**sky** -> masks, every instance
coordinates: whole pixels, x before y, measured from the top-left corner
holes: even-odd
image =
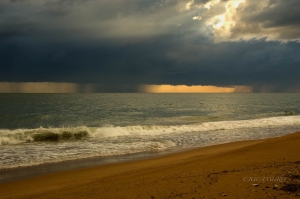
[[[0,92],[300,92],[300,0],[0,0]]]

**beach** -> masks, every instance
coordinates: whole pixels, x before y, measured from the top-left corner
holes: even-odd
[[[242,141],[205,147],[150,159],[105,165],[75,170],[66,171],[0,184],[1,198],[116,198],[239,198],[292,198],[300,195],[300,132],[275,138],[247,141]]]

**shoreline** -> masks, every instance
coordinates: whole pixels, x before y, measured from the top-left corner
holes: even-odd
[[[12,182],[25,179],[30,178],[41,176],[49,174],[71,170],[78,170],[88,168],[96,167],[106,165],[137,161],[155,158],[171,154],[185,151],[194,149],[187,149],[185,150],[170,150],[159,152],[143,152],[130,154],[110,156],[98,157],[92,157],[79,159],[60,161],[62,162],[53,162],[42,164],[26,166],[15,167],[11,168],[0,169],[0,184]]]
[[[0,169],[0,184],[12,182],[22,180],[24,179],[37,177],[50,174],[72,170],[78,170],[114,164],[139,161],[145,160],[149,160],[170,155],[174,154],[174,155],[195,150],[202,148],[233,143],[238,142],[255,141],[264,140],[270,138],[260,138],[262,139],[251,140],[247,140],[235,141],[203,146],[187,148],[180,148],[168,149],[164,151],[151,151],[120,155],[111,156],[93,157],[84,158],[71,160],[67,160],[58,162],[51,162],[43,164],[24,166],[9,168]]]
[[[228,196],[231,198],[264,198],[267,196],[287,196],[291,197],[300,193],[298,190],[288,193],[281,189],[290,181],[294,184],[298,185],[300,178],[300,147],[299,143],[300,139],[300,131],[286,136],[258,140],[242,141],[203,147],[186,151],[169,154],[153,158],[133,161],[109,164],[92,167],[73,170],[62,171],[40,176],[0,184],[0,192],[2,198],[123,198],[186,198],[200,198],[203,196],[206,198],[218,198]],[[283,182],[271,181],[268,177],[286,178]],[[256,176],[256,181],[250,178]],[[295,179],[289,178],[291,174]]]

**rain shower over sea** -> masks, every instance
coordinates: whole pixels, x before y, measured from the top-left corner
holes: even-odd
[[[83,162],[93,159],[108,159],[113,157],[114,161],[122,161],[124,156],[142,154],[144,158],[151,154],[161,154],[205,146],[244,140],[250,140],[281,136],[295,132],[300,130],[300,94],[256,94],[252,93],[242,94],[232,94],[0,94],[0,171],[10,170],[14,168],[33,167],[37,165],[44,165],[79,160]]]

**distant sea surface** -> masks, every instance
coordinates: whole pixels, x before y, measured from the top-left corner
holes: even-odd
[[[169,152],[236,141],[268,138],[292,133],[300,130],[300,94],[256,94],[245,94],[0,94],[0,170],[46,164],[74,160],[82,160],[90,158],[120,157],[131,154],[148,154]]]

